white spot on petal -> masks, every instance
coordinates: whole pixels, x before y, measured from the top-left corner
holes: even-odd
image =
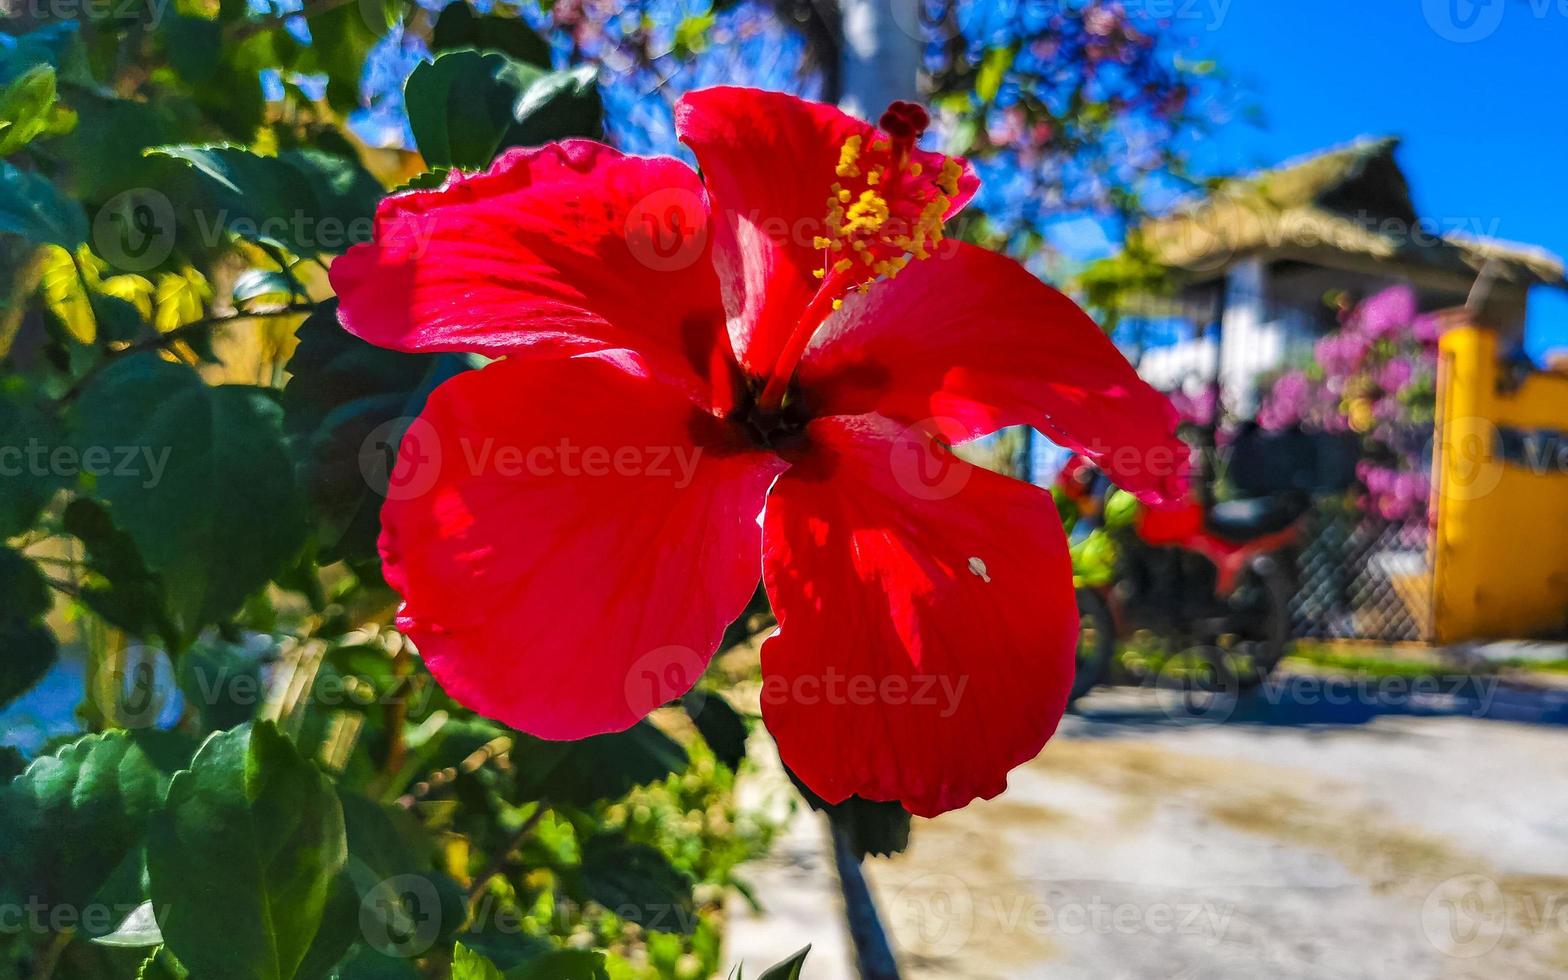
[[[988,583],[991,581],[986,564],[980,557],[970,557],[967,564],[970,572]]]

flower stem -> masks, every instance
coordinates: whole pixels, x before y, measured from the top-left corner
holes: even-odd
[[[901,980],[898,966],[861,865],[861,859],[855,850],[849,828],[830,810],[829,818],[835,863],[845,904],[845,914],[856,956],[857,968],[861,980]]]

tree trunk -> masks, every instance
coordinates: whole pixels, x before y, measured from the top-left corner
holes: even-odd
[[[840,57],[841,107],[846,111],[873,122],[893,100],[919,101],[920,95],[919,78],[924,44],[919,10],[921,0],[840,0],[842,15],[842,41]]]

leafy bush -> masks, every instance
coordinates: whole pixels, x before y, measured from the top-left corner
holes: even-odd
[[[405,4],[312,2],[299,15],[254,16],[245,3],[178,0],[0,36],[0,301],[0,463],[0,707],[26,693],[55,667],[66,630],[88,654],[81,734],[52,745],[24,769],[12,751],[0,763],[0,976],[65,978],[696,977],[718,968],[721,901],[736,864],[765,848],[771,830],[736,814],[731,792],[747,725],[716,692],[659,713],[626,733],[548,744],[482,719],[446,698],[389,623],[396,597],[381,579],[374,548],[388,453],[435,384],[474,365],[457,356],[408,356],[373,348],[339,330],[323,273],[332,256],[368,237],[373,210],[390,185],[437,183],[414,154],[364,148],[343,124],[358,102],[367,53],[390,25],[423,13]],[[482,168],[502,148],[600,132],[600,105],[591,70],[550,70],[547,45],[519,23],[464,8],[404,92],[421,157],[437,168]],[[773,975],[798,976],[800,956]]]

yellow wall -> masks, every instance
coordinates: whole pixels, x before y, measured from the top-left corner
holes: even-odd
[[[1434,504],[1437,518],[1434,546],[1434,607],[1436,639],[1443,644],[1473,639],[1525,637],[1568,627],[1568,471],[1559,463],[1529,467],[1505,461],[1498,455],[1498,430],[1550,430],[1563,434],[1559,448],[1568,450],[1568,376],[1531,372],[1515,389],[1497,361],[1497,335],[1481,328],[1465,327],[1446,332],[1440,344],[1437,445],[1434,455]]]

